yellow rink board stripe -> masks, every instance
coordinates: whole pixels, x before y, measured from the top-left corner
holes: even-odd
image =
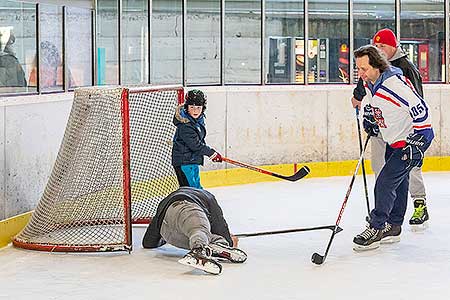
[[[32,212],[28,212],[23,214],[19,215],[0,221],[0,248],[7,246],[11,242],[12,238],[22,230],[28,222],[31,216]]]
[[[280,179],[243,168],[233,168],[221,170],[201,172],[201,177],[202,185],[206,188],[224,186],[245,184],[272,181],[280,181]],[[305,178],[339,176],[351,176],[356,166],[356,160],[351,160],[347,161],[298,163],[297,167],[300,168],[305,165],[311,169],[311,173]],[[0,221],[0,248],[8,245],[13,237],[22,230],[27,223],[32,213],[29,212]],[[427,157],[424,162],[423,171],[450,171],[450,157]],[[294,164],[284,164],[282,165],[260,166],[258,167],[280,174],[288,176],[294,174]],[[367,174],[373,173],[370,165],[370,161],[367,160],[365,165]],[[360,169],[359,174],[362,174]]]

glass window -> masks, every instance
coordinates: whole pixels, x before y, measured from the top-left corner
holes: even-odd
[[[261,83],[261,1],[247,1],[237,0],[235,1],[226,1],[225,14],[225,83],[238,83],[242,84],[249,83]]]
[[[401,0],[401,25],[400,29],[401,37],[401,44],[410,59],[418,68],[422,76],[423,82],[437,82],[445,80],[444,72],[445,68],[445,62],[444,55],[445,49],[444,26],[445,22],[444,13],[444,1],[433,1]]]
[[[221,55],[220,30],[220,0],[214,0],[204,1],[195,0],[187,2],[187,18],[186,39],[187,43],[186,64],[186,77],[187,84],[215,84],[220,83]]]
[[[306,73],[307,73],[309,83],[329,83],[348,82],[349,67],[348,62],[345,58],[348,53],[348,47],[349,43],[348,36],[348,27],[349,14],[347,1],[333,2],[333,4],[318,0],[309,1],[309,23],[308,60],[309,68]]]
[[[29,79],[33,69],[33,61],[36,56],[36,5],[28,3],[21,3],[9,1],[2,1],[0,5],[0,93],[12,93],[37,92],[36,83],[28,85]]]
[[[49,5],[39,5],[40,36],[39,69],[40,90],[44,92],[47,91],[60,91],[64,89],[63,84],[63,63],[62,59],[63,35],[62,31],[63,15],[61,7]],[[30,76],[30,84],[33,76]]]
[[[304,25],[304,5],[303,1],[292,1],[266,0],[266,35],[264,39],[265,47],[267,83],[304,83],[304,54],[303,47]]]
[[[395,0],[384,1],[376,4],[370,3],[365,0],[354,0],[353,10],[354,9],[353,15],[354,17],[354,48],[355,50],[364,45],[370,44],[375,33],[382,28],[389,28],[395,32]],[[344,53],[343,49],[339,49],[339,65],[342,76],[348,78],[348,74],[346,72],[348,64],[348,51]],[[354,67],[354,83],[358,80],[357,70]]]
[[[69,85],[69,89],[82,86],[89,86],[93,84],[92,59],[92,18],[90,9],[81,8],[67,7],[67,13],[66,36],[67,43],[66,47],[67,55],[67,65]]]
[[[123,0],[122,3],[123,7],[122,20],[122,41],[121,45],[122,49],[121,56],[122,63],[121,68],[121,84],[144,84],[148,83],[148,0]]]
[[[97,0],[97,38],[96,42],[97,48],[97,85],[112,85],[120,83],[119,82],[118,45],[118,9],[116,0]]]
[[[151,28],[152,32],[151,49],[151,84],[182,84],[182,70],[183,66],[182,55],[182,0],[175,0],[171,1],[163,0],[153,0],[152,9],[152,21]]]

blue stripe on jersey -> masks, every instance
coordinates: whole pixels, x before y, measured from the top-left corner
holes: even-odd
[[[380,88],[387,92],[393,96],[398,100],[404,104],[405,106],[409,107],[409,103],[404,99],[394,92],[385,86],[383,84]]]
[[[423,100],[423,97],[418,94],[415,90],[415,88],[411,88],[410,84],[409,86],[408,84],[403,78],[402,76],[398,75],[397,76],[403,84],[407,86],[407,87],[411,89],[416,96],[418,98],[422,100]]]

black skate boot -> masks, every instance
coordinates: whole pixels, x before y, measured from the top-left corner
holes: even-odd
[[[398,242],[400,241],[401,227],[400,225],[395,225],[388,223],[386,223],[385,228],[382,229],[382,233],[381,244],[386,244]]]
[[[426,229],[428,226],[429,215],[428,214],[426,205],[425,200],[425,198],[415,198],[414,201],[414,211],[413,215],[409,221],[410,226],[412,231],[420,231]]]
[[[212,250],[212,255],[213,257],[225,259],[231,262],[236,263],[242,263],[246,261],[247,260],[247,256],[245,252],[237,248],[234,248],[224,244],[220,243],[213,243],[209,244],[209,246]]]
[[[354,245],[353,249],[356,251],[362,251],[369,250],[379,248],[382,235],[382,230],[379,230],[369,226],[360,234],[359,234],[353,239]]]
[[[186,254],[182,259],[178,260],[179,263],[198,269],[199,269],[211,274],[217,275],[221,273],[222,267],[220,264],[211,258],[212,254],[212,249],[206,246],[203,247],[195,248]]]

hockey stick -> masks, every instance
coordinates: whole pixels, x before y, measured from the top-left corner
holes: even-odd
[[[370,138],[370,134],[367,137],[363,148],[354,172],[352,177],[343,202],[332,233],[331,237],[329,241],[324,255],[321,255],[317,253],[317,252],[312,255],[311,259],[314,264],[321,265],[325,260],[327,256],[333,240],[335,235],[338,231],[340,221],[344,210],[352,189],[354,182],[360,166],[363,159],[364,153],[365,151]]]
[[[364,186],[366,203],[368,215],[367,214],[366,220],[368,220],[370,215],[370,211],[369,196],[368,191],[366,174],[365,169],[365,161],[363,157],[362,162],[362,171]],[[361,131],[361,126],[359,120],[359,110],[358,105],[355,109],[356,113],[356,118],[358,133],[359,140],[360,154],[361,154],[363,149]]]
[[[335,229],[335,225],[329,225],[325,226],[311,227],[304,228],[292,229],[273,231],[260,232],[252,233],[246,233],[236,234],[233,236],[240,237],[250,237],[268,235],[282,234],[286,233],[301,232],[308,231],[321,230],[328,229],[333,230]],[[338,226],[337,233],[338,233],[343,230],[343,229]]]
[[[237,161],[231,159],[226,157],[222,157],[222,160],[225,162],[249,169],[255,171],[271,176],[283,179],[294,182],[304,177],[309,174],[310,170],[307,166],[304,166],[298,171],[294,174],[290,176],[286,176],[282,175],[266,170],[253,166]]]

